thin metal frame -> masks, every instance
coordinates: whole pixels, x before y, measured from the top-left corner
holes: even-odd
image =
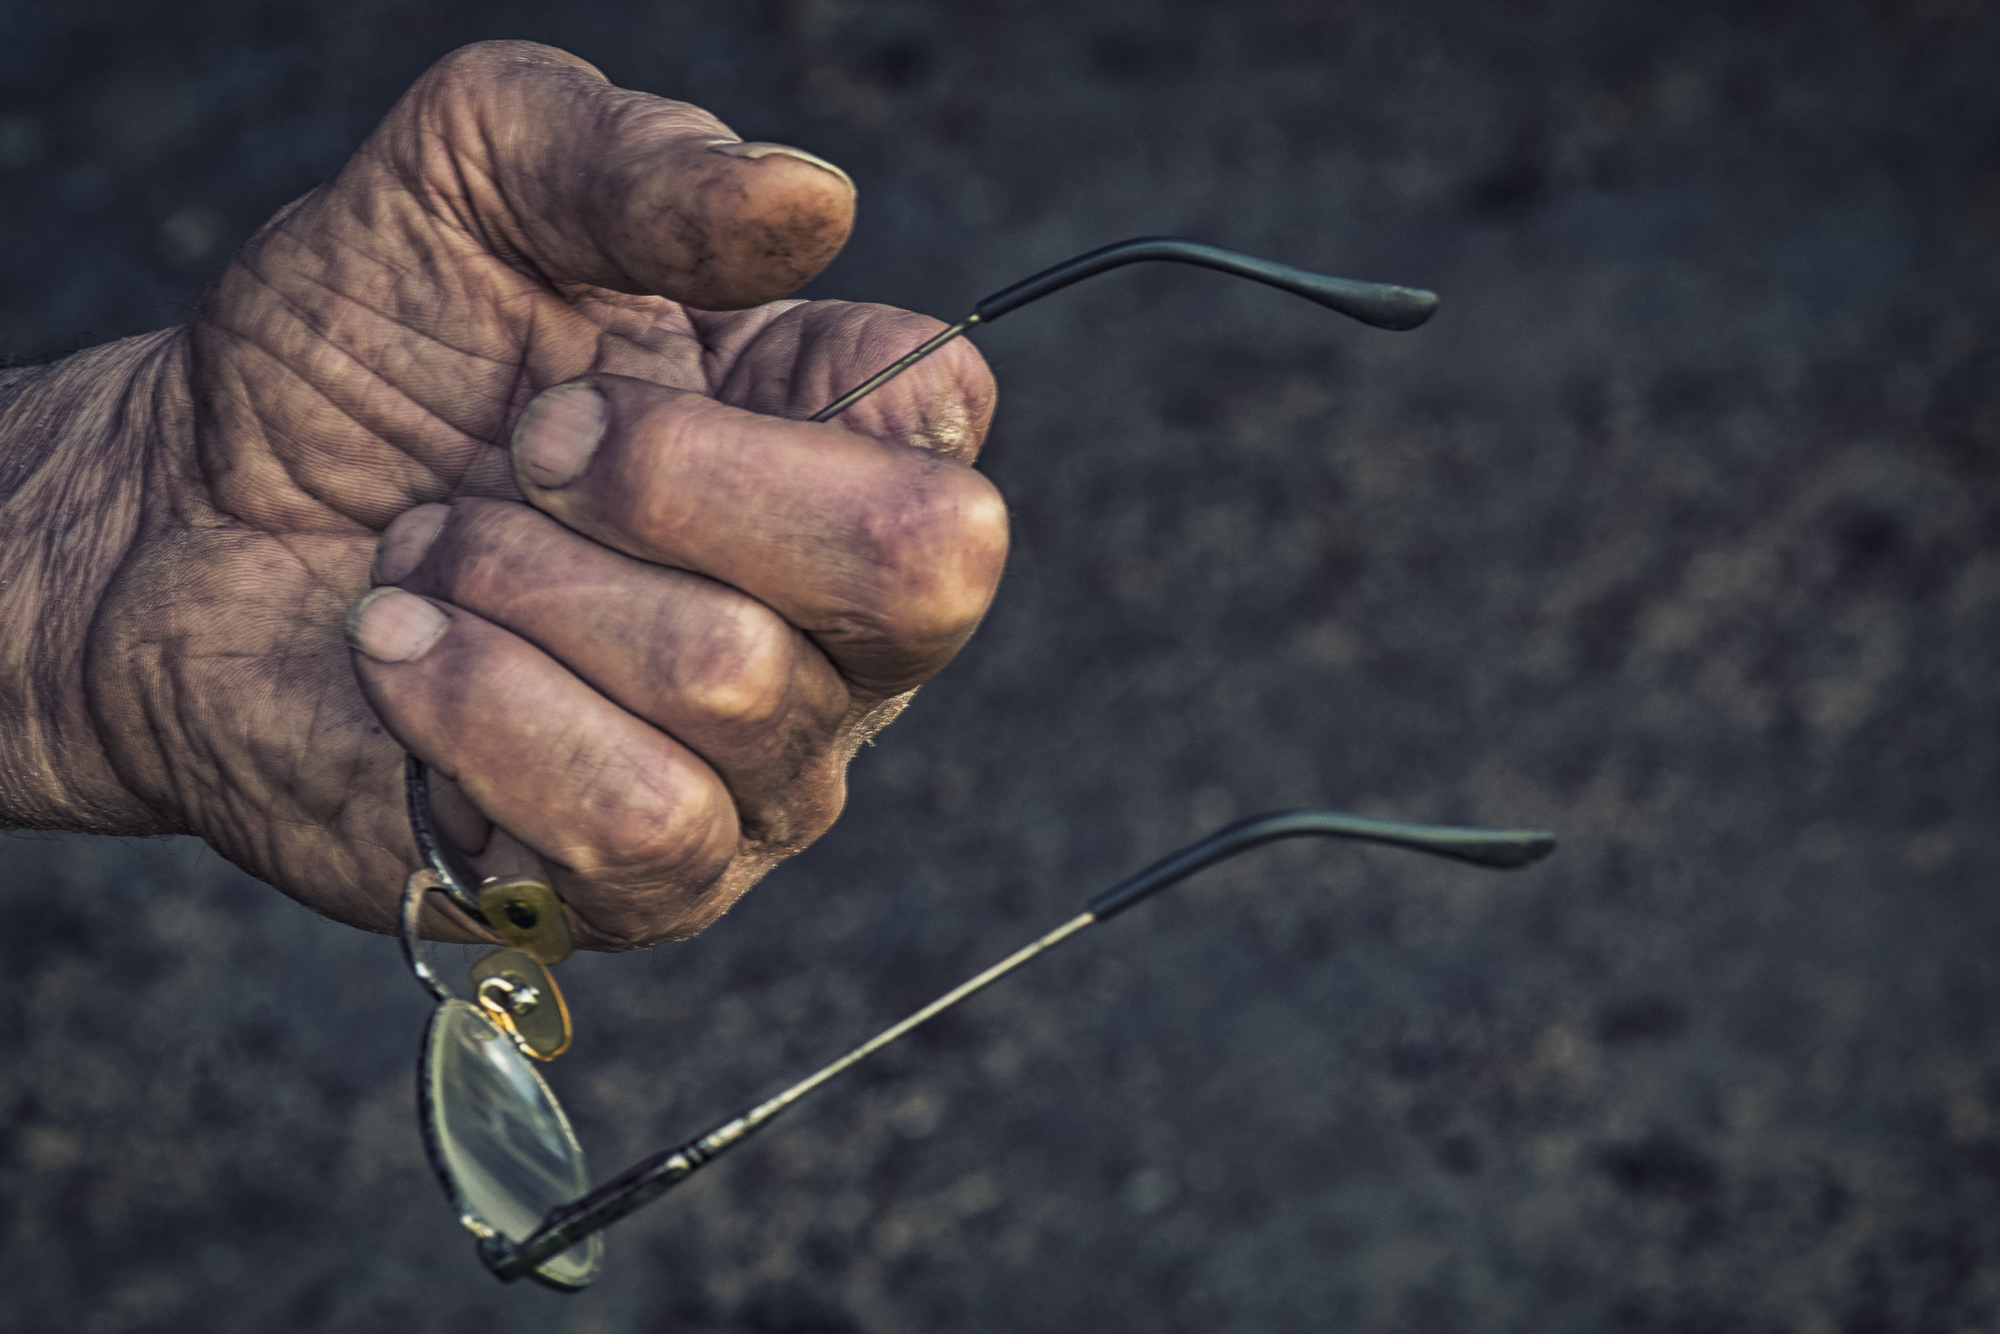
[[[1415,825],[1321,811],[1289,811],[1242,820],[1176,852],[1089,900],[1084,911],[782,1091],[675,1148],[652,1156],[579,1199],[551,1211],[534,1234],[517,1244],[483,1222],[474,1229],[481,1260],[504,1282],[526,1275],[561,1288],[538,1267],[656,1198],[752,1135],[843,1071],[1061,943],[1206,867],[1270,841],[1305,836],[1328,836],[1401,847],[1502,870],[1528,865],[1554,849],[1554,835],[1538,830],[1488,830]],[[1330,277],[1178,237],[1143,237],[1116,243],[1073,258],[982,299],[971,312],[813,414],[808,421],[827,422],[958,337],[1037,299],[1096,274],[1137,261],[1171,261],[1203,266],[1286,290],[1378,328],[1407,331],[1424,323],[1437,308],[1438,296],[1426,290]],[[426,766],[411,754],[405,763],[406,799],[412,830],[424,867],[407,883],[398,932],[411,970],[439,1003],[430,1025],[454,998],[421,958],[416,942],[424,892],[440,891],[475,922],[486,922],[477,904],[478,873],[438,832],[430,806]],[[427,1085],[423,1085],[426,1148],[463,1222],[472,1219],[434,1141]]]

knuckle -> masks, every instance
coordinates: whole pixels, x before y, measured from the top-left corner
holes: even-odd
[[[581,65],[580,61],[556,48],[533,42],[520,40],[495,39],[471,43],[447,53],[432,64],[423,76],[423,82],[435,89],[454,91],[485,91],[495,76],[510,68],[525,65]]]
[[[445,145],[454,152],[477,152],[492,139],[486,128],[503,117],[519,114],[519,100],[534,95],[533,81],[553,76],[600,76],[593,66],[558,48],[523,40],[488,40],[465,45],[439,58],[422,74],[392,119],[403,125],[410,120],[442,133]]]
[[[726,613],[723,621],[695,640],[674,646],[670,674],[673,689],[683,702],[713,722],[753,725],[767,721],[782,709],[791,673],[795,639],[789,626],[763,606],[746,600]]]
[[[684,780],[677,783],[626,786],[599,816],[590,849],[571,858],[573,891],[566,895],[594,948],[613,950],[635,949],[692,936],[726,909],[728,896],[722,894],[739,841],[733,809],[717,784]]]
[[[738,835],[733,806],[719,784],[702,780],[684,770],[650,778],[644,774],[594,785],[583,794],[586,805],[592,808],[593,844],[589,857],[591,872],[620,879],[700,885],[714,878],[734,853]]]
[[[648,948],[664,943],[689,939],[714,923],[761,872],[740,859],[699,887],[667,882],[569,885],[571,907],[583,929],[582,942],[588,948],[612,952]]]
[[[881,516],[872,535],[885,575],[886,605],[880,609],[886,630],[895,638],[917,641],[954,637],[969,632],[990,605],[1005,559],[1008,541],[1006,508],[996,488],[980,474],[961,466],[941,463],[910,503],[894,507]]]

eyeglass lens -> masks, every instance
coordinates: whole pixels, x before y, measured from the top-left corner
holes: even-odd
[[[555,1097],[512,1039],[473,1005],[456,999],[439,1004],[431,1020],[420,1077],[427,1130],[434,1162],[463,1214],[518,1244],[535,1232],[550,1211],[588,1191],[589,1179],[580,1147]],[[575,1288],[591,1283],[602,1263],[603,1239],[595,1234],[537,1267],[535,1276],[558,1287]]]

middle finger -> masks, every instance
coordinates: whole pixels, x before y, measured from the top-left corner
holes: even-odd
[[[699,572],[749,593],[811,636],[856,690],[878,700],[902,693],[934,674],[969,636],[994,596],[1007,547],[1006,510],[993,485],[971,467],[920,447],[874,439],[836,426],[764,417],[694,394],[616,375],[593,375],[544,391],[524,412],[514,437],[515,476],[530,503],[568,526],[643,561]]]

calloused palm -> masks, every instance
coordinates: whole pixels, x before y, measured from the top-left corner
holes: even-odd
[[[387,930],[401,877],[416,863],[402,812],[399,760],[406,746],[443,775],[439,818],[485,871],[544,868],[569,903],[582,943],[608,949],[646,944],[699,930],[772,864],[820,834],[839,811],[852,749],[963,643],[990,602],[1005,554],[1005,511],[971,466],[990,417],[994,390],[978,354],[961,343],[825,426],[799,420],[940,326],[925,317],[874,306],[774,301],[818,273],[846,239],[855,196],[844,174],[793,149],[745,143],[700,109],[611,87],[581,60],[531,43],[486,43],[446,57],[409,92],[335,180],[282,211],[239,252],[187,325],[149,348],[150,426],[143,519],[93,622],[88,662],[89,711],[122,782],[169,827],[198,833],[252,872],[341,921]],[[368,597],[346,644],[342,628],[373,582],[404,591]],[[573,480],[551,464],[583,449],[588,461]]]

